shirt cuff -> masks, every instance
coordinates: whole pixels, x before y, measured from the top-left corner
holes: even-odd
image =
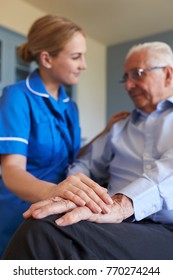
[[[158,188],[156,184],[152,181],[148,179],[143,177],[136,180],[121,190],[121,193],[125,195],[131,199],[133,203],[134,211],[134,216],[137,221],[141,220],[161,210],[162,208],[162,200],[159,194]]]

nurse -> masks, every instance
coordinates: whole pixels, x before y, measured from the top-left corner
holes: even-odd
[[[76,24],[64,18],[52,15],[47,15],[34,22],[28,33],[28,41],[19,47],[19,55],[24,61],[29,63],[33,61],[37,62],[38,68],[26,79],[4,88],[0,102],[0,149],[1,161],[0,192],[0,257],[3,252],[9,240],[17,228],[23,220],[22,214],[29,206],[32,203],[52,197],[56,197],[69,199],[76,205],[82,206],[87,205],[93,212],[97,213],[102,211],[106,213],[108,209],[107,205],[111,203],[111,199],[104,189],[82,174],[68,177],[65,181],[68,165],[71,164],[78,154],[80,146],[80,131],[78,110],[76,105],[68,96],[62,84],[72,85],[77,84],[81,71],[86,69],[85,57],[86,49],[86,41],[84,31]],[[106,128],[103,133],[110,127],[110,122]],[[116,122],[116,118],[111,120]]]

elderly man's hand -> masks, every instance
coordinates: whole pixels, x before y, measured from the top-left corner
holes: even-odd
[[[57,225],[64,226],[70,225],[78,222],[82,220],[86,220],[98,223],[120,223],[125,219],[129,217],[134,213],[132,204],[131,200],[127,197],[121,194],[117,194],[112,197],[114,203],[109,206],[109,213],[105,214],[103,213],[95,214],[86,206],[77,207],[73,202],[57,197],[53,198],[33,204],[24,214],[25,218],[33,217],[37,219],[43,218],[49,215],[65,213],[62,217],[56,220]]]
[[[59,197],[56,197],[34,203],[30,207],[27,211],[23,213],[23,217],[26,219],[32,217],[36,219],[40,219],[46,217],[50,215],[57,214],[65,213],[77,207],[72,201],[68,200]]]
[[[132,202],[129,198],[124,195],[120,194],[117,194],[113,196],[114,203],[113,204],[109,206],[110,211],[106,214],[101,213],[97,214],[94,214],[89,208],[85,206],[81,207],[77,207],[67,213],[60,218],[55,221],[57,225],[61,226],[65,226],[73,224],[78,222],[82,220],[86,220],[97,223],[120,223],[125,219],[129,217],[134,214],[134,210],[133,207]]]

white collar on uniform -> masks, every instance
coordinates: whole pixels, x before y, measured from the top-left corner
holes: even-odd
[[[44,97],[49,98],[49,94],[43,93],[38,92],[32,89],[29,83],[29,79],[30,77],[29,75],[26,79],[26,85],[29,90],[33,93],[39,96],[40,96]]]

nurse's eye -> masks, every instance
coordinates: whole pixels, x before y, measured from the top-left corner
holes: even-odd
[[[73,61],[74,60],[77,60],[81,58],[82,54],[80,53],[73,53],[71,57]]]
[[[76,60],[80,58],[80,56],[75,56],[71,58],[74,60]]]

